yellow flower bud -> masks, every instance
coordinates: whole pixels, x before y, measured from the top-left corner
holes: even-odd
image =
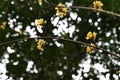
[[[94,8],[101,10],[102,10],[103,3],[100,1],[94,1],[93,4]]]
[[[68,9],[64,4],[60,3],[55,7],[56,12],[58,16],[66,16],[66,15],[68,11]]]
[[[46,43],[47,42],[42,39],[39,39],[37,45],[38,50],[44,51],[43,45],[44,47]]]
[[[91,31],[87,33],[86,40],[92,39],[95,40],[96,38],[97,33],[95,32],[92,33]]]
[[[86,47],[86,51],[87,53],[91,53],[94,49],[95,46],[92,42],[90,45]]]
[[[41,18],[40,19],[36,19],[35,22],[35,26],[39,27],[42,26],[47,23],[47,21]]]
[[[6,26],[6,22],[2,22],[2,24],[0,26],[1,29],[4,30]]]

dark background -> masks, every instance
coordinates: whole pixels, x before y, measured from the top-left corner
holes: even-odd
[[[112,75],[116,75],[119,79],[119,64],[118,63],[120,59],[112,55],[110,55],[105,52],[101,52],[97,50],[93,52],[94,53],[90,55],[86,53],[86,49],[84,45],[69,42],[60,40],[56,40],[58,42],[62,44],[62,46],[57,48],[57,46],[54,39],[44,39],[46,40],[48,44],[43,48],[46,49],[42,52],[38,50],[37,51],[36,45],[37,47],[37,39],[29,39],[31,40],[26,40],[14,42],[9,44],[1,45],[0,48],[0,62],[3,63],[2,60],[5,59],[4,55],[9,55],[8,61],[9,59],[9,61],[6,65],[7,72],[8,78],[12,76],[14,80],[19,80],[22,76],[24,80],[70,80],[72,79],[72,75],[78,75],[78,74],[77,70],[82,69],[80,70],[84,70],[85,67],[81,67],[77,64],[82,64],[89,59],[91,60],[90,65],[93,65],[97,63],[98,63],[104,66],[102,67],[109,70],[106,72],[100,72],[93,67],[92,66],[88,72],[81,71],[81,76],[83,79],[81,80],[88,80],[90,79],[95,80],[99,80],[99,75],[101,75],[105,76],[109,73],[109,79],[111,80],[115,80],[114,76]],[[0,15],[2,15],[0,18],[0,22],[5,21],[7,22],[6,28],[4,30],[0,29],[0,43],[2,43],[13,40],[23,38],[27,38],[31,36],[31,35],[26,32],[26,27],[29,26],[32,28],[35,28],[35,30],[39,36],[51,36],[58,37],[58,35],[54,35],[52,31],[56,28],[56,29],[59,27],[54,26],[51,22],[51,18],[56,18],[56,13],[54,9],[55,6],[52,6],[48,4],[43,1],[43,4],[40,6],[36,0],[0,0]],[[97,37],[95,41],[96,45],[112,52],[120,54],[120,17],[118,17],[104,13],[100,13],[92,11],[93,10],[75,9],[70,9],[68,15],[64,17],[59,19],[59,21],[65,20],[66,19],[68,23],[68,27],[66,28],[69,28],[71,24],[75,26],[75,30],[70,38],[69,33],[61,34],[60,38],[74,39],[88,43],[91,43],[91,41],[86,41],[85,39],[87,32],[92,31],[94,31],[98,33]],[[120,13],[120,0],[102,0],[103,4],[104,4],[103,9],[117,13]],[[47,24],[41,29],[43,29],[43,33],[39,33],[34,25],[30,25],[32,24],[30,23],[35,21],[35,19],[40,19],[38,18],[43,18],[47,20]],[[92,4],[93,0],[74,0],[73,5],[81,6],[85,6],[92,7]],[[14,30],[19,24],[23,26],[22,27],[23,35],[18,35],[18,33]],[[78,17],[82,20],[78,23],[76,18],[75,20],[71,19],[70,15],[71,11],[73,13],[77,13],[77,19]],[[49,2],[57,4],[60,2],[64,3],[67,2],[71,2],[68,0],[49,0]],[[33,61],[33,65],[32,68],[28,71],[26,70],[29,61]],[[8,51],[8,47],[15,50],[15,52],[11,53]],[[14,22],[12,24],[14,28],[10,28],[10,20]],[[57,72],[62,70],[63,74],[58,76]],[[107,32],[112,34],[110,36],[106,36]],[[84,76],[85,73],[87,73],[87,77]],[[15,62],[18,62],[18,64],[14,65]],[[36,68],[37,72],[34,71],[34,68]],[[31,6],[32,10],[29,10]],[[99,46],[98,43],[102,43]],[[92,20],[91,24],[89,21]],[[98,24],[97,26],[94,24]],[[16,17],[19,16],[18,18]]]

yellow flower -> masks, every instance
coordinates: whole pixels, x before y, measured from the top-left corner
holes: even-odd
[[[47,21],[41,18],[40,19],[36,19],[35,21],[35,25],[38,27],[43,26],[46,22],[47,24]]]
[[[93,32],[93,38],[95,41],[97,34],[96,32]]]
[[[38,50],[44,51],[43,45],[44,47],[46,43],[47,42],[42,39],[39,39],[37,45]]]
[[[68,11],[68,9],[64,4],[60,3],[55,7],[56,12],[58,16],[66,16],[66,15]]]
[[[96,38],[97,33],[95,32],[92,33],[91,31],[87,33],[86,40],[92,39],[95,40]]]
[[[38,0],[39,5],[42,5],[42,0]]]
[[[92,38],[92,36],[93,36],[91,31],[89,32],[88,33],[86,38],[87,40]]]
[[[2,22],[2,25],[1,23],[0,28],[4,30],[6,26],[6,22]]]
[[[86,48],[86,51],[87,53],[91,53],[94,49],[95,46],[92,42],[89,47],[88,45]]]
[[[94,8],[101,10],[102,10],[103,3],[100,1],[94,1],[93,4]]]

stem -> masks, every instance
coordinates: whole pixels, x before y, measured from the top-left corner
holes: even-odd
[[[53,6],[54,6],[58,5],[56,4],[51,3],[46,0],[43,0],[48,4],[49,4]]]
[[[83,9],[92,10],[96,11],[101,12],[112,15],[119,17],[120,17],[120,14],[108,11],[104,10],[97,9],[95,8],[89,7],[77,6],[70,6],[70,8],[76,8]]]
[[[30,38],[26,38],[18,39],[6,42],[0,44],[0,46],[11,43],[23,40],[24,40],[28,39],[26,40],[33,39],[37,39],[35,38],[40,39],[38,38],[45,39],[56,39],[66,41],[72,42],[85,45],[87,46],[91,46],[90,44],[80,41],[76,41],[69,39],[60,38],[56,37],[48,37],[44,36],[46,37],[40,37]],[[113,53],[106,50],[102,48],[95,46],[96,47],[93,46],[95,48],[99,50],[103,50],[103,51],[108,53],[109,54],[113,55],[119,58],[120,58],[120,55],[116,54],[118,53]]]

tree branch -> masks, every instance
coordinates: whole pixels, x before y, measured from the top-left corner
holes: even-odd
[[[84,45],[88,46],[92,46],[89,44],[81,41],[76,41],[74,40],[61,38],[55,37],[50,37],[44,36],[46,37],[40,37],[30,38],[26,38],[18,39],[6,42],[0,44],[0,46],[7,44],[8,44],[19,41],[24,40],[28,39],[26,40],[33,39],[37,39],[35,38],[40,39],[56,39],[66,41],[72,42]],[[102,48],[95,46],[93,46],[95,49],[99,50],[103,50],[103,51],[108,53],[109,54],[116,56],[116,57],[120,58],[120,55],[116,54],[118,53],[113,53],[106,50]]]
[[[79,6],[70,6],[70,8],[75,8],[79,9],[77,8],[82,9],[91,10],[101,12],[115,16],[120,17],[120,14],[109,11],[96,9],[96,8],[89,7]],[[49,4],[53,6],[56,6],[58,4],[53,4],[53,3],[46,1],[48,0],[43,0],[48,4]]]

